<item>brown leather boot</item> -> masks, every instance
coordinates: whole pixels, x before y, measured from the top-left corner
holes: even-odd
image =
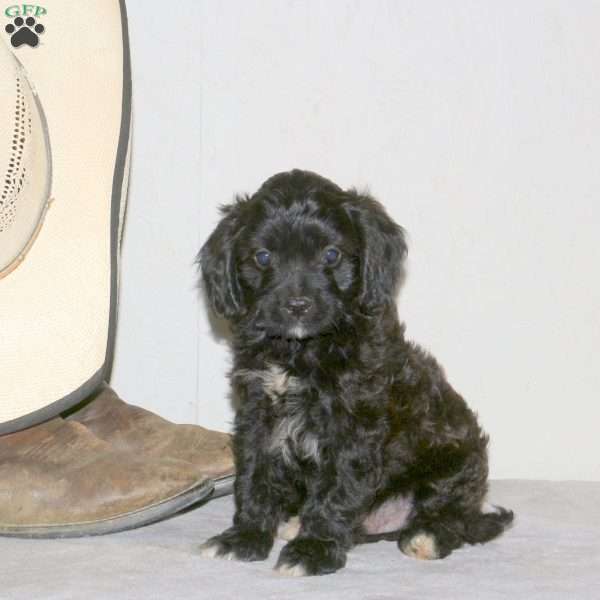
[[[214,497],[231,492],[234,475],[234,467],[230,434],[207,429],[197,425],[175,424],[143,408],[125,403],[108,385],[104,385],[97,393],[84,403],[75,408],[66,418],[84,425],[99,438],[110,444],[112,448],[151,460],[159,460],[168,458],[186,462],[201,477],[209,477],[215,486]]]
[[[147,455],[116,446],[96,436],[84,425],[76,421],[57,418],[40,425],[0,437],[0,535],[27,537],[67,537],[102,534],[136,527],[156,521],[206,497],[214,490],[211,480],[189,461],[166,455]]]

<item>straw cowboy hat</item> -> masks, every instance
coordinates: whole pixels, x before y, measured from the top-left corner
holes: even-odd
[[[131,80],[125,0],[99,0],[69,4],[56,0],[33,4],[14,4],[9,0],[1,9],[0,74],[0,438],[0,534],[40,537],[105,533],[156,520],[206,496],[230,484],[233,468],[228,435],[193,426],[176,426],[151,413],[123,402],[105,383],[110,371],[116,324],[119,244],[126,200],[131,140]]]

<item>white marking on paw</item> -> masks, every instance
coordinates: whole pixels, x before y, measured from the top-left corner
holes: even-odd
[[[281,523],[278,528],[277,535],[278,538],[286,541],[290,541],[296,538],[299,532],[301,525],[300,520],[298,516],[293,516],[287,521]]]
[[[285,563],[276,567],[275,570],[280,574],[286,576],[301,577],[307,575],[306,569],[300,564],[293,565],[285,564]]]
[[[219,554],[220,547],[218,543],[210,542],[206,542],[200,546],[199,551],[199,555],[204,558],[210,558],[212,559],[217,558],[227,560],[233,560],[235,557],[232,551],[225,554]]]
[[[502,512],[500,508],[490,503],[486,502],[482,505],[481,510],[482,514],[499,514]]]
[[[402,546],[401,550],[407,555],[422,560],[433,560],[439,558],[436,541],[433,535],[422,532],[417,534]]]
[[[214,543],[206,542],[199,547],[199,555],[206,558],[216,558],[219,548],[218,544]]]

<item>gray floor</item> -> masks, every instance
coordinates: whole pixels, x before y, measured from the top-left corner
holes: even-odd
[[[484,546],[463,548],[442,561],[424,562],[404,557],[391,542],[357,546],[350,554],[346,568],[335,575],[307,578],[288,578],[275,574],[272,569],[282,542],[278,541],[268,562],[250,564],[200,558],[196,553],[200,542],[229,525],[233,510],[232,497],[224,497],[164,522],[138,530],[102,537],[72,540],[38,541],[0,539],[0,599],[165,599],[190,598],[261,600],[291,598],[350,600],[417,599],[562,599],[600,599],[600,483],[565,482],[499,481],[492,483],[490,501],[514,509],[517,516],[516,524],[501,538]]]

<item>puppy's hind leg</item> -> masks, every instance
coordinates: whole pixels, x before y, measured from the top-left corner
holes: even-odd
[[[401,531],[397,542],[401,551],[411,557],[427,560],[444,558],[464,544],[473,544],[484,543],[500,535],[513,519],[513,512],[498,507],[490,512],[483,512],[482,507],[487,489],[487,466],[481,456],[473,455],[459,472],[453,476],[425,484],[415,491],[415,503],[413,512],[406,527]]]
[[[411,557],[425,560],[440,559],[446,557],[454,550],[466,543],[471,544],[484,543],[493,539],[499,535],[509,526],[513,519],[513,512],[499,507],[496,513],[465,513],[461,515],[451,509],[440,513],[434,518],[427,518],[422,516],[415,518],[409,526],[399,534],[398,545],[401,551]]]

